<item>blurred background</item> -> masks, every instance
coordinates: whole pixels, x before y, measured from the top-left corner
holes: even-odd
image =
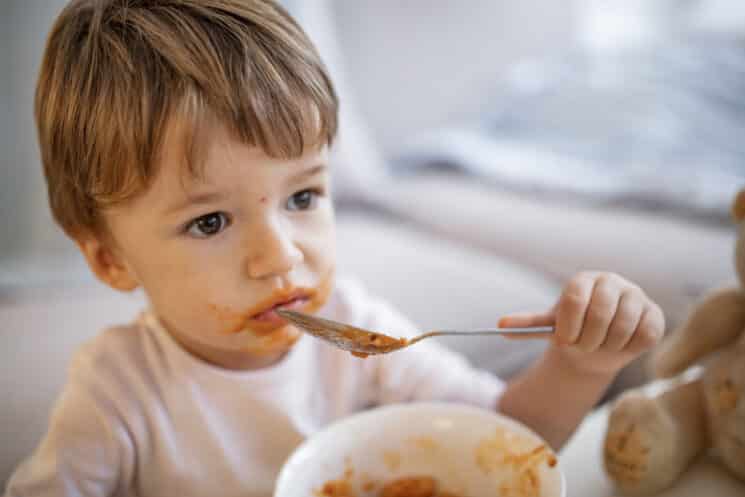
[[[664,307],[671,329],[683,319],[689,307],[704,291],[733,280],[731,257],[734,235],[727,212],[734,193],[745,184],[745,6],[741,0],[388,0],[286,0],[285,4],[315,40],[335,79],[342,103],[341,129],[332,162],[339,219],[340,267],[385,297],[423,328],[446,326],[489,326],[503,313],[541,308],[553,302],[564,279],[582,268],[616,271],[637,282]],[[104,326],[130,319],[145,304],[142,294],[118,295],[95,282],[72,245],[54,225],[48,211],[32,115],[33,90],[45,37],[64,0],[0,0],[0,351],[0,392],[4,399],[0,414],[0,440],[13,440],[0,455],[0,480],[37,441],[73,349]],[[540,353],[541,344],[472,341],[446,341],[480,366],[508,377]],[[631,368],[618,390],[646,379],[642,363]]]

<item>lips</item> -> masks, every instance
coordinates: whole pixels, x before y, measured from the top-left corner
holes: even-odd
[[[298,309],[303,307],[311,299],[305,295],[300,297],[296,297],[283,302],[278,303],[267,309],[256,314],[251,317],[252,321],[266,322],[278,319],[284,322],[277,314],[275,311],[279,309]]]
[[[302,311],[311,306],[312,306],[314,294],[311,290],[294,289],[277,292],[245,314],[247,317],[239,329],[248,329],[254,332],[263,333],[270,332],[287,325],[287,322],[275,312],[279,309],[289,309]]]
[[[312,314],[319,310],[326,302],[333,288],[333,272],[331,269],[316,286],[292,286],[276,290],[266,298],[260,301],[254,306],[240,310],[214,304],[208,304],[210,313],[221,323],[221,327],[226,334],[247,333],[263,337],[267,337],[284,328],[292,328],[287,321],[282,318],[275,312],[279,309],[287,309]]]

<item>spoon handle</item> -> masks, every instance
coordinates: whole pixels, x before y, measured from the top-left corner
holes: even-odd
[[[555,329],[553,326],[543,326],[541,327],[503,328],[483,328],[467,330],[440,330],[428,332],[418,336],[410,340],[409,344],[415,343],[423,339],[438,336],[480,336],[493,335],[516,334],[549,334],[554,333]]]
[[[440,330],[429,332],[438,335],[474,335],[479,336],[497,334],[520,334],[543,333],[553,333],[556,329],[552,326],[542,326],[540,327],[526,327],[504,328],[482,328],[467,330]]]

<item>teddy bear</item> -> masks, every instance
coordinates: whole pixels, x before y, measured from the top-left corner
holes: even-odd
[[[612,404],[605,436],[603,457],[606,472],[620,491],[628,495],[652,495],[674,484],[696,457],[710,449],[727,469],[738,478],[745,481],[745,188],[736,196],[732,210],[734,218],[739,224],[735,253],[735,264],[739,285],[711,292],[695,305],[684,324],[668,336],[651,355],[651,365],[655,377],[668,379],[662,392],[653,394],[643,387],[627,391]]]

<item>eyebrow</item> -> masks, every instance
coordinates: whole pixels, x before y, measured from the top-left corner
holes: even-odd
[[[184,201],[169,207],[165,211],[166,214],[171,214],[182,210],[193,205],[200,205],[214,203],[226,197],[223,193],[215,192],[208,192],[190,195]]]
[[[291,177],[289,181],[292,183],[297,183],[309,178],[325,172],[326,168],[326,164],[319,164],[301,172]]]
[[[171,214],[182,210],[193,205],[208,204],[216,202],[225,198],[225,194],[218,192],[206,192],[187,196],[184,201],[169,207],[165,210],[165,214]],[[327,168],[325,164],[319,164],[303,171],[291,177],[289,181],[292,183],[298,183],[309,178],[325,172]]]

